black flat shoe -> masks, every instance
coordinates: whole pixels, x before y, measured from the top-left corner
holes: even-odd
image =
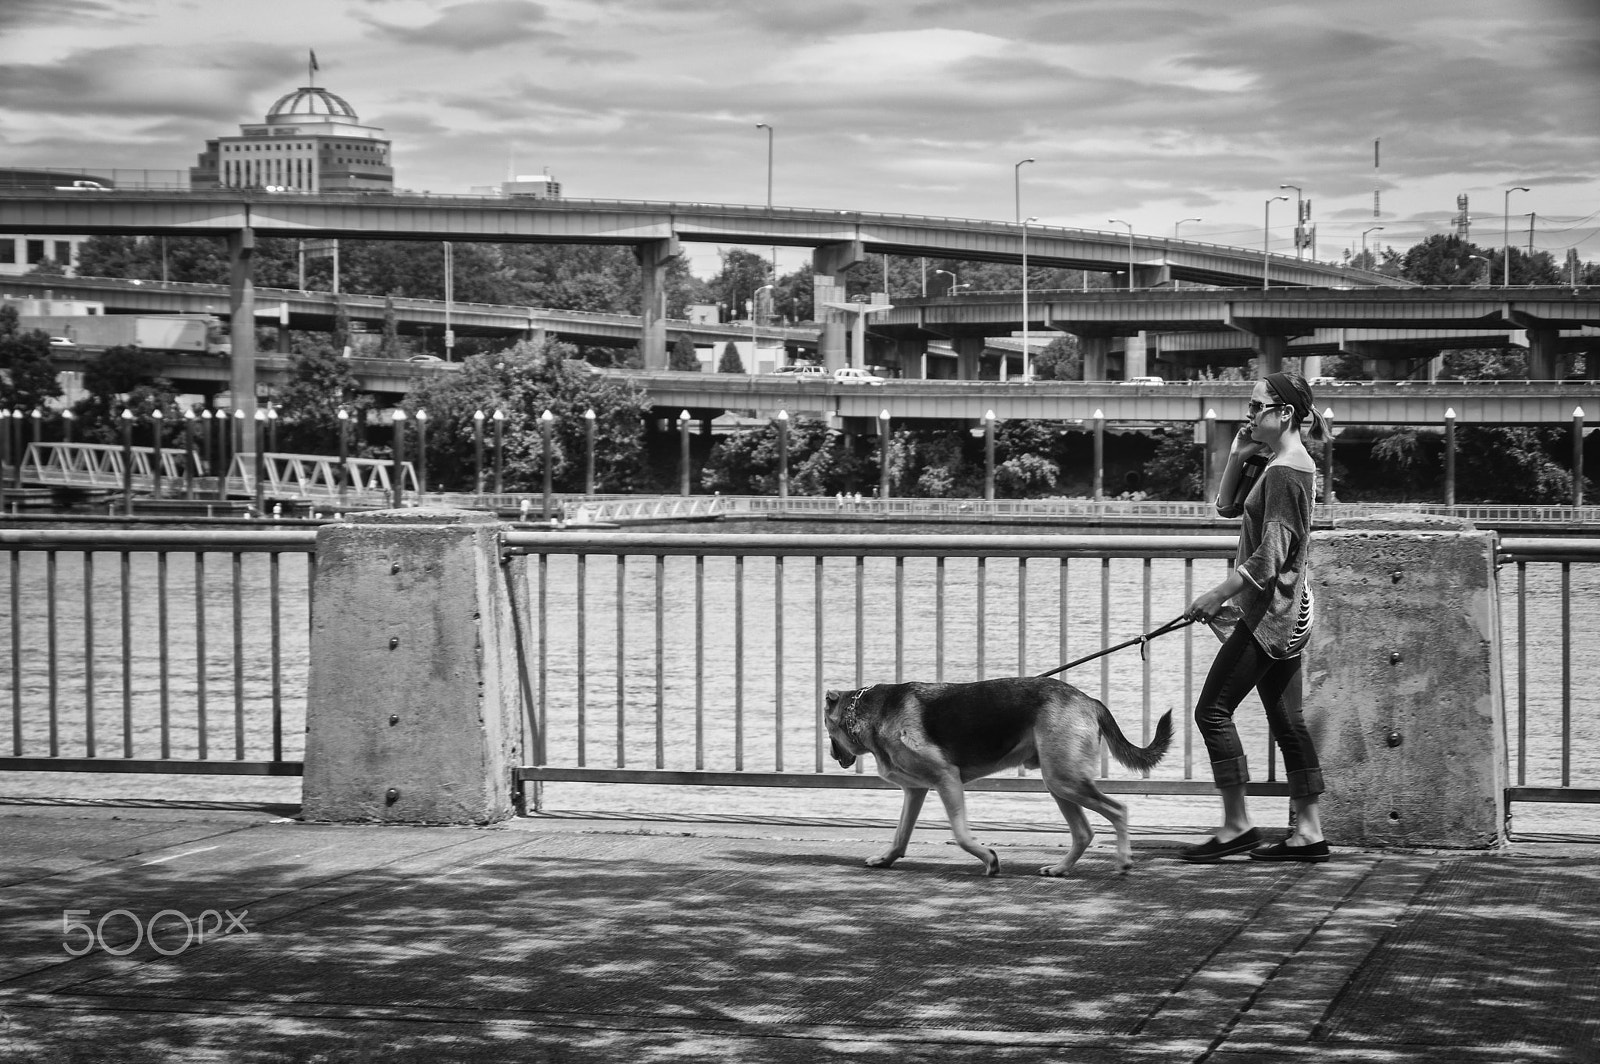
[[[1192,863],[1213,863],[1227,856],[1253,851],[1262,841],[1259,830],[1253,827],[1228,842],[1221,842],[1214,836],[1201,844],[1184,847],[1178,852],[1182,860]]]
[[[1295,861],[1319,863],[1330,860],[1330,851],[1326,840],[1299,846],[1293,846],[1283,842],[1251,850],[1249,855],[1252,859],[1264,861]]]

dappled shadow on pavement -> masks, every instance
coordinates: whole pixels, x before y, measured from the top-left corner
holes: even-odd
[[[242,1060],[806,1061],[837,1058],[959,1061],[1197,1059],[1226,1034],[1240,1007],[1378,859],[1352,856],[1342,868],[1231,863],[1228,867],[1195,868],[1141,849],[1136,872],[1120,876],[1104,851],[1093,851],[1066,882],[1031,874],[1059,854],[1046,845],[1005,847],[1006,875],[992,880],[956,848],[923,844],[891,871],[864,868],[861,858],[879,848],[826,842],[611,832],[269,826],[173,847],[147,860],[121,860],[79,871],[8,878],[0,934],[19,946],[0,990],[0,1049],[21,1060]],[[223,936],[165,958],[145,943],[122,959],[101,952],[73,961],[61,953],[61,908],[248,910],[249,933]],[[1396,976],[1377,971],[1341,997],[1318,1036],[1329,1050],[1361,1041],[1366,1024],[1383,1040],[1384,990]],[[1420,940],[1456,931],[1449,876],[1437,881],[1440,903],[1416,919]],[[1472,901],[1479,950],[1510,943],[1487,930],[1488,901]],[[1403,922],[1384,944],[1399,972],[1409,963]],[[1474,881],[1496,898],[1514,882],[1494,871]],[[1528,902],[1571,916],[1573,898]],[[1223,990],[1205,997],[1205,972],[1223,971]],[[1569,980],[1593,1009],[1593,981]],[[1428,1037],[1449,1038],[1448,1017]],[[1296,1040],[1309,1049],[1310,1021]]]

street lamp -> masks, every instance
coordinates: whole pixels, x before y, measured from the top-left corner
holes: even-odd
[[[1476,259],[1485,262],[1483,283],[1486,288],[1492,284],[1492,263],[1490,258],[1485,256],[1473,254],[1468,259]]]
[[[1180,239],[1179,232],[1181,225],[1190,222],[1199,222],[1204,219],[1197,217],[1193,217],[1180,220],[1174,224],[1174,239]]]
[[[1130,293],[1134,291],[1134,231],[1131,223],[1120,219],[1107,219],[1111,224],[1122,224],[1128,227],[1129,258],[1128,281],[1128,289]]]
[[[937,274],[943,274],[951,278],[951,286],[948,294],[954,296],[958,287],[957,282],[957,275],[950,271],[939,269],[933,270]]]
[[[1362,245],[1362,254],[1364,259],[1367,252],[1367,236],[1370,232],[1377,231],[1382,231],[1386,227],[1380,226],[1376,226],[1363,230],[1361,235]]]
[[[1017,221],[1021,222],[1020,195],[1020,169],[1022,165],[1034,163],[1036,160],[1032,158],[1026,158],[1014,164],[1014,191],[1015,217]]]
[[[775,285],[769,284],[758,288],[752,293],[751,308],[751,317],[752,339],[751,362],[748,372],[758,372],[757,359],[757,328],[759,313],[759,296],[762,291],[771,291],[775,289]]]
[[[1505,191],[1504,196],[1505,206],[1503,244],[1504,248],[1504,287],[1510,287],[1510,255],[1509,232],[1509,198],[1512,192],[1526,192],[1532,189],[1522,186],[1518,186]]]
[[[773,156],[774,129],[769,123],[756,123],[756,128],[766,130],[768,135],[767,182],[767,197],[766,204],[769,211],[772,206]]]
[[[1299,186],[1288,184],[1280,184],[1279,190],[1293,188],[1296,193],[1297,210],[1294,237],[1297,259],[1302,258],[1300,232],[1303,220],[1303,189]]]
[[[1280,195],[1266,199],[1264,209],[1263,248],[1263,291],[1270,289],[1269,262],[1270,208],[1271,202],[1282,201],[1287,201],[1288,197],[1284,195]]]
[[[1029,285],[1027,261],[1027,240],[1029,224],[1038,220],[1035,216],[1022,220],[1022,364],[1023,379],[1025,382],[1031,379],[1029,296]],[[1002,369],[1005,362],[1002,358]]]

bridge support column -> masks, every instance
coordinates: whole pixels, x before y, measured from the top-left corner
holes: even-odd
[[[843,312],[826,307],[825,302],[846,302],[846,273],[850,267],[864,260],[865,254],[860,240],[821,246],[813,250],[814,320],[822,324],[823,329],[818,341],[818,353],[825,368],[831,371],[846,366],[848,355],[848,323]]]
[[[927,341],[917,339],[893,341],[894,356],[899,367],[901,377],[905,379],[927,379]]]
[[[1527,352],[1527,375],[1530,380],[1550,381],[1560,379],[1561,371],[1559,345],[1560,337],[1559,330],[1542,328],[1527,330],[1528,347]]]
[[[1206,417],[1201,423],[1205,438],[1203,447],[1204,461],[1204,477],[1202,502],[1209,504],[1215,501],[1219,491],[1221,478],[1226,466],[1234,435],[1239,428],[1236,422]]]
[[[1124,371],[1123,379],[1126,380],[1149,375],[1148,366],[1148,347],[1147,332],[1142,331],[1135,335],[1125,338]]]
[[[1084,381],[1104,381],[1108,379],[1108,367],[1112,338],[1108,335],[1082,335],[1080,341]]]
[[[250,453],[256,450],[256,428],[254,418],[256,402],[256,374],[255,303],[253,275],[253,260],[255,245],[253,229],[245,227],[228,235],[228,247],[230,266],[230,390],[233,409],[245,412],[241,426],[240,449]]]
[[[1281,335],[1269,335],[1256,335],[1256,346],[1258,354],[1259,375],[1281,371],[1287,348],[1288,337]]]
[[[303,811],[310,821],[483,825],[513,815],[511,774],[519,759],[520,695],[516,614],[526,617],[526,605],[511,596],[524,585],[521,557],[502,563],[499,537],[506,526],[481,511],[409,509],[370,512],[318,531],[308,694]]]
[[[985,338],[980,336],[961,336],[952,338],[951,345],[957,357],[957,380],[974,381],[981,379],[981,356],[985,346]]]
[[[1490,847],[1504,842],[1506,771],[1499,617],[1495,571],[1495,533],[1477,531],[1466,521],[1406,514],[1340,521],[1333,530],[1312,535],[1311,564],[1316,577],[1317,617],[1306,653],[1305,715],[1316,742],[1327,789],[1320,803],[1328,837],[1355,845]]]
[[[669,358],[666,329],[666,281],[668,268],[681,251],[675,235],[670,239],[650,242],[635,249],[641,268],[641,332],[639,347],[644,369],[648,371],[663,371],[668,368]]]

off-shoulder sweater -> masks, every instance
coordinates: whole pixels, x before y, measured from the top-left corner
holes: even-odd
[[[1239,507],[1218,505],[1218,512],[1225,517],[1243,516],[1234,568],[1244,577],[1247,586],[1233,598],[1242,613],[1241,620],[1265,651],[1274,658],[1291,658],[1301,653],[1311,628],[1313,599],[1307,561],[1315,474],[1280,464],[1269,464]]]

